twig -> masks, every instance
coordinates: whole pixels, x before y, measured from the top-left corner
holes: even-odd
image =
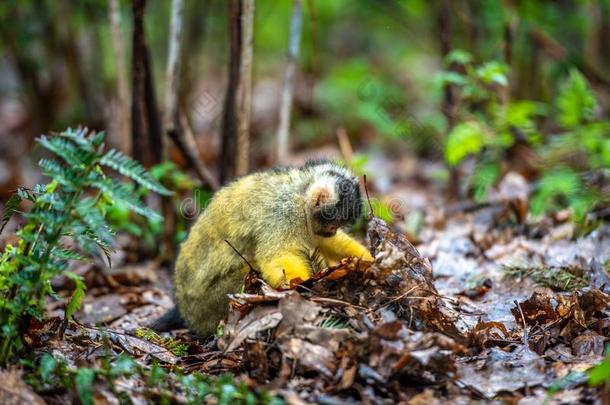
[[[368,308],[358,305],[349,303],[349,302],[331,298],[314,296],[314,297],[309,298],[310,301],[324,303],[334,304],[344,306],[349,306],[360,309],[366,309]]]
[[[378,310],[388,306],[395,302],[400,300],[418,288],[423,284],[421,283],[418,284],[399,296],[398,296],[383,304],[377,306],[366,311],[367,315],[369,313],[378,311]],[[420,299],[425,298],[429,298],[427,297],[408,297],[411,298],[418,298]]]
[[[224,241],[234,250],[236,254],[240,256],[249,267],[251,271],[257,272],[257,271],[243,255],[227,240],[225,239]]]
[[[363,180],[365,191],[370,211],[369,215],[373,218],[375,217],[368,190],[367,181],[366,175],[363,175]]]
[[[353,150],[348,136],[345,128],[342,127],[337,129],[336,134],[338,141],[341,153],[345,161],[349,162],[352,160],[353,154]]]
[[[528,342],[528,333],[527,326],[523,312],[521,307],[517,300],[514,300],[515,305],[516,305],[519,310],[523,323],[523,331],[524,329],[523,338],[523,342],[526,346]]]
[[[185,158],[190,167],[192,167],[203,184],[208,186],[214,191],[220,187],[217,179],[212,174],[197,155],[197,145],[189,123],[185,116],[181,113],[180,118],[180,127],[173,130],[169,130],[167,133],[182,154]]]

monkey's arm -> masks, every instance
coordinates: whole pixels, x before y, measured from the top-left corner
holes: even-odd
[[[343,258],[353,256],[369,261],[374,261],[368,249],[344,232],[339,229],[334,236],[326,238],[322,237],[319,238],[319,245],[320,252],[329,262],[329,264],[338,262]]]
[[[263,279],[273,287],[276,288],[285,285],[289,285],[291,280],[299,278],[304,281],[311,277],[311,265],[308,261],[302,250],[298,248],[284,248],[282,247],[272,251],[268,250],[257,255],[256,260],[262,272]]]

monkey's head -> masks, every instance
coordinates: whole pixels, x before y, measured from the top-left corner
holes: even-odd
[[[361,197],[359,183],[349,170],[336,164],[325,162],[314,162],[306,165],[302,170],[311,170],[312,180],[306,191],[306,203],[311,227],[314,234],[324,237],[332,237],[340,227],[354,223],[361,215]]]

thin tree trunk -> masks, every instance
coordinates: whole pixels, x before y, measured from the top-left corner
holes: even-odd
[[[277,154],[276,159],[279,164],[286,164],[289,154],[289,138],[290,120],[293,92],[293,85],[296,62],[299,52],[302,21],[302,7],[301,0],[293,0],[293,8],[291,20],[287,62],[284,75],[283,89],[281,96],[279,123],[277,133]]]
[[[183,0],[172,0],[171,9],[171,16],[169,42],[168,59],[166,70],[165,104],[164,112],[163,125],[166,131],[176,130],[179,125],[178,114],[178,98],[177,96],[179,84],[180,70],[180,60],[179,58],[181,46],[181,39],[183,23]]]
[[[198,81],[197,63],[193,63],[193,55],[198,55],[203,42],[204,42],[212,1],[208,0],[195,3],[188,3],[185,5],[184,18],[184,34],[182,40],[181,52],[180,73],[181,78],[179,86],[179,105],[189,109],[193,98],[193,92],[197,90],[197,86],[192,85]]]
[[[194,169],[202,183],[209,186],[213,190],[218,189],[218,183],[199,158],[197,154],[197,144],[186,118],[180,110],[180,104],[178,94],[180,88],[181,68],[180,58],[182,45],[182,32],[184,12],[184,0],[172,0],[172,6],[171,23],[169,39],[169,47],[165,80],[165,107],[163,117],[163,125],[165,132],[171,139],[187,161],[188,165]]]
[[[117,110],[117,125],[121,148],[124,153],[131,154],[130,146],[131,146],[129,133],[130,125],[129,92],[127,78],[127,72],[125,54],[121,33],[120,8],[118,0],[109,0],[109,17],[112,36],[112,44],[113,54],[115,61],[117,93],[118,97]]]
[[[241,56],[239,86],[239,105],[237,119],[238,117],[238,140],[237,151],[236,174],[239,176],[247,174],[248,170],[249,156],[250,132],[251,101],[252,91],[252,71],[253,49],[253,29],[254,9],[255,7],[254,0],[242,0],[241,23]]]
[[[132,99],[132,149],[134,158],[148,167],[161,162],[163,156],[163,143],[162,139],[152,75],[144,29],[144,13],[146,0],[132,0],[133,22]]]
[[[237,111],[238,107],[239,81],[241,49],[241,18],[242,0],[229,0],[228,4],[229,10],[229,73],[227,89],[224,102],[221,137],[222,138],[221,149],[221,155],[219,165],[219,175],[220,183],[223,184],[235,176],[238,133]]]

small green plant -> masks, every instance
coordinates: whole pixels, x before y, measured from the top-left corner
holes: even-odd
[[[182,210],[182,204],[186,201],[193,201],[187,209],[199,211],[206,206],[213,194],[211,191],[197,187],[197,182],[172,162],[164,162],[150,168],[150,174],[155,180],[169,190],[175,192],[170,201],[174,207],[175,216],[173,220],[175,231],[173,238],[176,245],[182,242],[187,237],[188,221]],[[124,231],[138,238],[146,248],[152,249],[158,247],[164,235],[164,221],[169,218],[157,219],[134,216],[128,206],[116,201],[108,210],[107,217],[110,225],[118,231]],[[145,198],[151,191],[142,188],[134,191],[141,198]]]
[[[104,152],[104,133],[89,132],[85,129],[67,130],[55,135],[38,138],[38,143],[58,159],[41,159],[39,165],[44,175],[52,179],[50,183],[36,186],[32,189],[21,188],[7,201],[1,229],[19,209],[22,201],[28,201],[32,205],[28,212],[21,212],[26,224],[16,233],[20,240],[16,246],[8,245],[0,258],[0,364],[7,365],[24,347],[20,337],[30,318],[41,319],[44,315],[44,303],[46,298],[54,294],[50,281],[61,273],[74,281],[76,287],[66,308],[65,317],[68,321],[79,307],[85,292],[85,285],[79,276],[66,270],[70,260],[84,260],[104,254],[110,263],[109,253],[113,242],[113,231],[106,221],[105,216],[109,207],[116,203],[124,204],[132,211],[151,219],[159,219],[159,215],[144,205],[126,184],[106,174],[104,169],[111,169],[131,179],[144,188],[166,195],[172,194],[151,177],[140,164],[114,150]]]
[[[582,269],[578,267],[559,267],[531,266],[504,266],[503,270],[508,277],[517,278],[529,278],[539,285],[551,288],[558,291],[569,291],[581,289],[589,285],[589,281]]]
[[[175,340],[170,337],[166,338],[163,337],[154,331],[148,328],[140,328],[135,331],[136,336],[156,344],[165,348],[170,351],[175,355],[180,357],[188,354],[188,344],[176,342]]]
[[[610,198],[602,192],[603,185],[596,184],[595,179],[601,179],[602,184],[610,175],[610,122],[595,119],[594,112],[597,106],[597,101],[584,76],[575,69],[570,71],[568,80],[561,86],[556,104],[557,119],[562,132],[552,135],[544,148],[540,148],[539,152],[544,160],[543,174],[537,185],[531,204],[532,212],[537,215],[547,212],[554,212],[566,206],[570,209],[574,220],[578,223],[585,223],[587,214],[596,204],[610,204]]]
[[[589,370],[588,374],[589,378],[589,384],[593,386],[598,386],[604,384],[610,384],[610,346],[607,346],[605,353],[605,358],[598,364]]]
[[[455,50],[446,57],[446,65],[458,66],[457,71],[450,70],[442,72],[438,77],[439,85],[453,85],[460,93],[457,114],[458,123],[449,131],[444,148],[445,158],[449,166],[454,167],[468,157],[474,155],[477,163],[470,184],[475,200],[482,201],[490,188],[500,177],[502,173],[501,163],[507,151],[516,141],[517,137],[532,146],[542,139],[535,125],[536,118],[547,115],[545,104],[524,100],[507,102],[505,96],[508,91],[508,66],[500,62],[492,61],[475,65],[470,54],[460,50]]]
[[[330,316],[324,318],[319,322],[318,327],[322,328],[335,329],[345,329],[350,328],[349,320],[334,316],[330,315]]]
[[[475,156],[476,165],[470,180],[470,187],[476,201],[483,200],[491,186],[496,183],[506,169],[502,164],[513,146],[518,142],[534,150],[540,158],[539,166],[540,178],[536,183],[530,206],[531,213],[536,216],[569,208],[576,223],[584,223],[588,212],[597,205],[610,203],[610,199],[601,192],[602,186],[596,185],[589,179],[608,179],[610,163],[610,122],[595,119],[596,98],[583,75],[575,69],[569,71],[567,80],[560,86],[554,105],[526,100],[508,100],[508,67],[498,62],[488,62],[476,66],[468,53],[457,50],[447,56],[446,64],[459,67],[456,71],[445,71],[439,75],[439,84],[451,85],[459,91],[457,114],[458,123],[449,131],[445,144],[445,158],[449,166],[456,166],[469,156]],[[552,129],[552,133],[542,134],[538,126]]]
[[[84,367],[71,367],[63,360],[46,353],[39,360],[33,372],[28,376],[28,383],[40,392],[64,390],[74,390],[82,405],[94,404],[94,385],[99,384],[105,387],[122,403],[131,403],[134,396],[147,398],[152,403],[171,403],[170,398],[180,395],[188,404],[201,404],[211,400],[218,404],[262,404],[279,405],[284,402],[267,392],[254,393],[243,383],[236,382],[231,374],[226,374],[219,377],[208,377],[196,372],[186,375],[178,369],[170,372],[155,362],[150,367],[142,365],[131,357],[123,354],[113,358],[103,358],[100,366]],[[118,388],[116,383],[117,379],[132,379],[142,381],[142,384],[123,385],[123,387],[132,387],[133,392]]]

